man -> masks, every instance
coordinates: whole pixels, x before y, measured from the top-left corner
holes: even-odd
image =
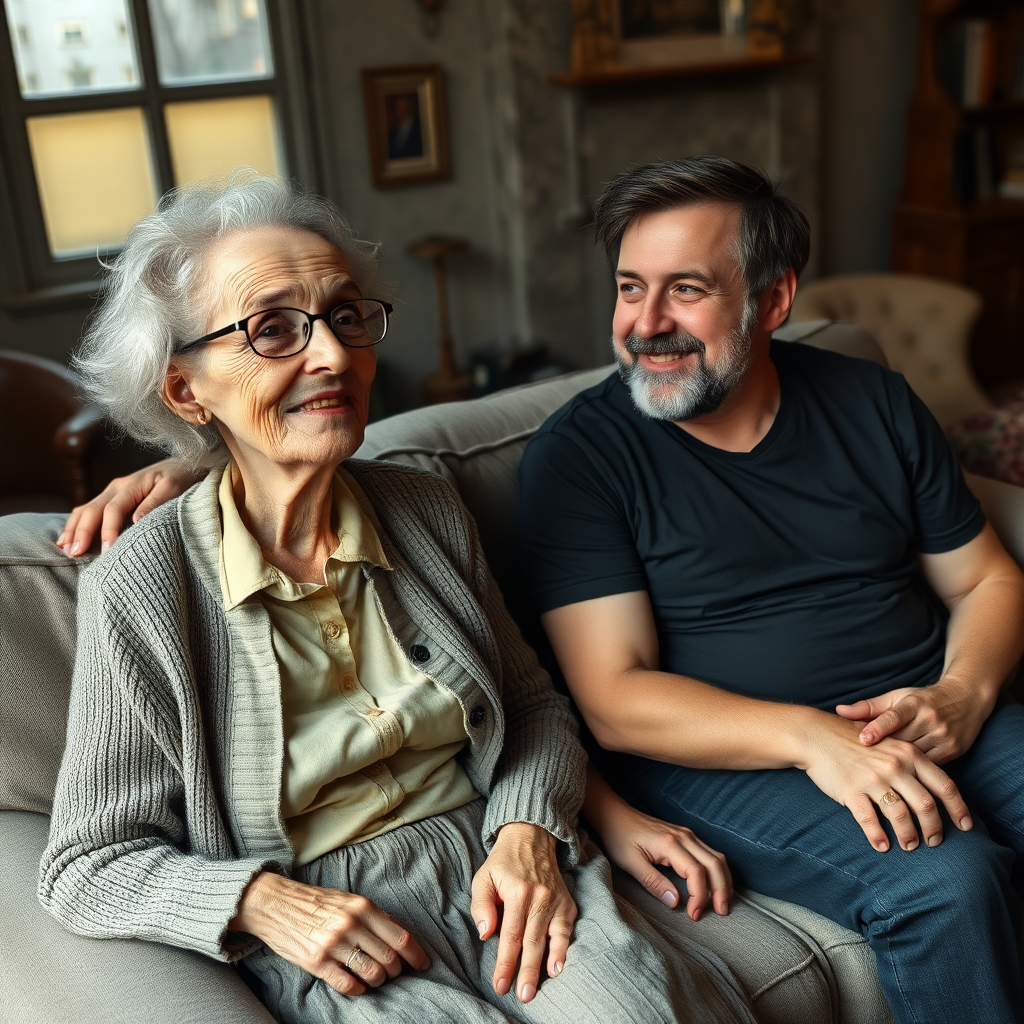
[[[1009,880],[1016,854],[1024,850],[1024,709],[1000,695],[1024,647],[1024,579],[982,516],[936,423],[900,376],[869,362],[770,339],[789,312],[809,247],[807,219],[760,173],[731,161],[707,157],[639,167],[612,180],[595,204],[595,227],[616,271],[613,348],[621,372],[581,394],[547,421],[529,445],[521,466],[521,534],[542,619],[572,694],[600,747],[626,754],[616,775],[628,796],[660,816],[687,826],[728,856],[739,883],[806,906],[868,936],[889,1003],[899,1021],[1021,1021],[1022,996],[1016,935],[1021,909]]]

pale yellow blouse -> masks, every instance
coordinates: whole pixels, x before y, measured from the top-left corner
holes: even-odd
[[[373,591],[361,570],[362,561],[390,570],[376,532],[357,501],[358,486],[342,469],[335,474],[333,496],[339,544],[324,566],[325,584],[296,582],[266,561],[238,512],[231,483],[238,471],[233,465],[223,475],[218,495],[222,520],[221,584],[228,611],[257,592],[272,621],[274,650],[280,667],[285,751],[281,796],[282,814],[300,866],[340,846],[365,841],[395,827],[456,808],[478,796],[456,756],[468,739],[462,709],[456,697],[413,666],[391,632]]]

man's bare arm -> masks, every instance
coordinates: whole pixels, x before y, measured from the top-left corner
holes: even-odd
[[[1024,576],[989,524],[970,542],[950,552],[919,556],[924,576],[951,612],[947,630],[946,656],[942,677],[933,686],[897,689],[837,710],[843,717],[864,722],[861,734],[862,743],[874,744],[887,735],[914,743],[936,763],[942,764],[964,753],[972,744],[1024,651]]]
[[[658,670],[658,638],[648,594],[641,591],[576,603],[546,613],[542,619],[569,687],[596,740],[604,747],[690,767],[737,769],[801,768],[823,792],[850,809],[875,849],[888,849],[888,841],[878,818],[878,808],[888,817],[904,849],[913,849],[919,842],[911,812],[917,817],[925,841],[931,846],[941,841],[942,827],[936,800],[941,801],[960,828],[971,828],[970,814],[953,782],[913,744],[889,737],[869,748],[859,740],[860,724],[809,707],[768,702],[735,694],[690,678]],[[903,798],[894,804],[880,800],[890,789]]]

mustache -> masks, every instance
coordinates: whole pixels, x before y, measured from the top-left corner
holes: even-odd
[[[690,333],[663,333],[647,338],[640,337],[636,334],[631,334],[624,339],[623,346],[627,352],[635,356],[642,354],[650,355],[677,352],[684,354],[695,353],[704,354],[706,350],[704,342]]]

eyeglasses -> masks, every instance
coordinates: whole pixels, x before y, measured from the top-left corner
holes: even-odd
[[[295,308],[275,308],[261,311],[178,348],[176,354],[239,330],[244,330],[250,348],[259,356],[270,359],[285,358],[302,352],[310,341],[314,321],[323,320],[341,344],[349,348],[372,347],[384,339],[393,307],[390,303],[369,299],[346,301],[325,313],[311,314]]]

